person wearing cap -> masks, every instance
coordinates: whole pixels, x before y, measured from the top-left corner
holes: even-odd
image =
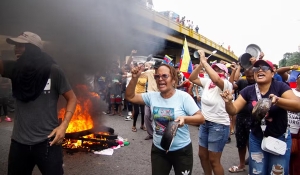
[[[239,96],[233,103],[230,91],[224,91],[221,95],[225,102],[226,110],[230,115],[234,115],[241,111],[242,108],[247,107],[249,111],[252,111],[259,98],[270,98],[273,104],[271,108],[269,109],[267,117],[265,117],[265,127],[261,125],[261,122],[256,117],[252,115],[252,123],[249,138],[249,171],[250,175],[259,173],[262,174],[272,174],[272,168],[276,167],[278,169],[284,171],[283,174],[288,175],[289,171],[289,166],[291,143],[291,135],[287,125],[288,121],[287,111],[300,112],[300,100],[286,83],[273,80],[274,72],[274,68],[272,62],[265,60],[258,60],[254,63],[253,68],[254,76],[256,83],[245,88],[241,91]],[[264,137],[268,137],[270,136],[285,142],[287,146],[286,151],[284,155],[276,155],[265,151],[261,148],[261,144]]]
[[[37,165],[42,174],[63,174],[63,165],[62,144],[65,134],[67,128],[75,109],[76,103],[76,97],[63,72],[59,66],[53,61],[51,57],[42,51],[42,40],[38,35],[31,32],[25,32],[16,38],[7,38],[6,42],[15,46],[15,54],[18,59],[16,61],[10,60],[0,60],[0,74],[4,77],[11,79],[12,83],[12,90],[16,103],[14,123],[8,161],[8,174],[12,175],[27,174],[31,174],[35,165]],[[57,103],[60,94],[67,100],[66,111],[63,121],[59,124],[57,113]]]
[[[220,175],[224,174],[224,170],[220,162],[222,153],[226,143],[229,136],[229,129],[230,123],[229,116],[225,109],[225,104],[219,94],[227,90],[232,91],[232,84],[227,80],[226,75],[228,71],[227,67],[223,64],[219,63],[213,64],[211,67],[207,62],[204,51],[200,50],[198,52],[200,56],[200,65],[192,73],[189,78],[193,83],[202,87],[203,87],[203,91],[201,101],[202,113],[205,118],[205,124],[200,125],[199,134],[199,155],[201,164],[205,174],[212,174],[212,170],[215,175]],[[210,78],[204,78],[198,77],[200,71],[203,66]]]

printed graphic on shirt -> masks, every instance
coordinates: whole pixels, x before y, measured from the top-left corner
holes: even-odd
[[[51,79],[48,79],[48,80],[44,89],[44,94],[49,94],[51,89]]]
[[[153,115],[155,126],[155,130],[156,134],[161,135],[163,135],[164,131],[167,126],[169,122],[174,120],[174,109],[172,108],[154,107],[153,108]]]
[[[47,83],[44,89],[45,90],[51,90],[51,79],[48,79]]]
[[[300,125],[300,118],[299,113],[289,112],[288,115],[288,123],[289,125],[293,125],[294,127],[294,125],[299,127]]]

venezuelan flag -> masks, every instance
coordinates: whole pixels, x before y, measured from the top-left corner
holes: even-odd
[[[289,83],[291,88],[296,88],[297,86],[297,82],[296,84],[297,80],[297,77],[300,72],[300,70],[293,70],[293,72],[292,70],[290,74]]]
[[[180,70],[184,75],[187,79],[189,77],[193,70],[192,62],[190,56],[189,52],[186,38],[185,38],[182,51],[180,62]]]
[[[170,64],[172,60],[172,58],[167,55],[164,56],[164,61],[168,64]]]

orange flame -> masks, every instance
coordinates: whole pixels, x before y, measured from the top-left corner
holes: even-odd
[[[65,133],[69,133],[82,131],[86,130],[94,128],[93,127],[93,122],[91,114],[91,109],[92,105],[91,98],[100,98],[98,94],[94,92],[89,92],[88,87],[84,85],[79,85],[75,88],[78,89],[82,96],[79,96],[77,102],[76,108],[74,112],[73,116]],[[63,119],[66,111],[64,108],[59,111],[59,118]]]
[[[91,114],[92,104],[93,106],[91,99],[95,99],[96,97],[99,101],[100,97],[97,93],[93,92],[90,92],[87,86],[83,85],[77,85],[75,90],[78,90],[77,99],[77,104],[72,118],[66,131],[66,133],[69,133],[82,131],[92,129],[94,125],[93,120]],[[86,145],[91,145],[95,143],[88,141],[84,141],[73,139],[66,139],[63,145],[64,148],[68,148],[72,149],[77,148],[86,148]],[[90,135],[83,136],[83,138],[88,138],[100,140],[106,140],[106,138],[100,137],[101,138],[96,138],[94,134],[90,134]],[[61,109],[59,112],[59,118],[63,119],[66,111],[65,109]],[[101,132],[97,134],[109,135],[109,133]]]

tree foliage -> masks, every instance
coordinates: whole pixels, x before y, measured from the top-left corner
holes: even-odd
[[[283,60],[282,58],[279,62],[279,67],[282,67],[296,65],[300,65],[300,52],[294,52],[292,53],[285,53],[283,56]]]

